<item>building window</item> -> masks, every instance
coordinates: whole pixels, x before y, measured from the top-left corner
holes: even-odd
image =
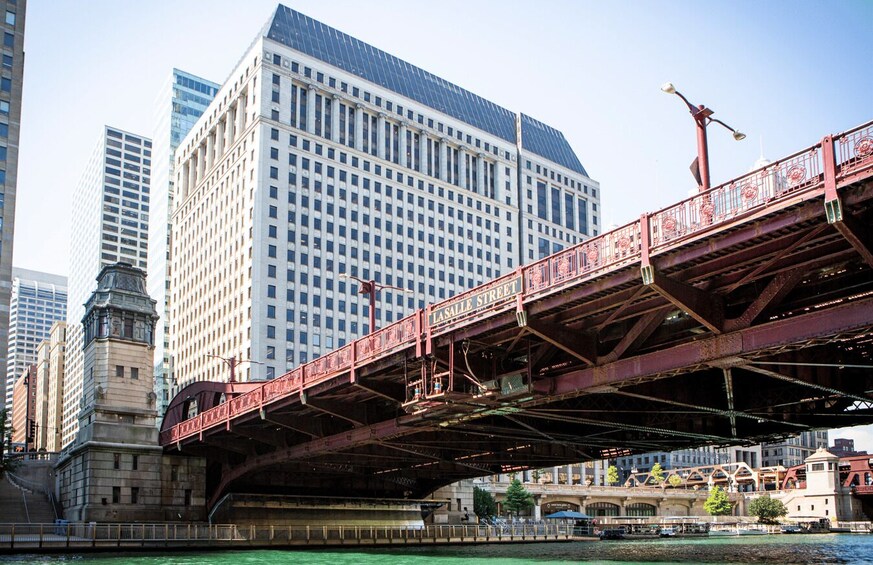
[[[138,503],[139,493],[139,487],[131,487],[131,504],[136,504]]]
[[[121,503],[120,502],[121,487],[117,486],[113,486],[112,489],[112,502],[115,504]]]
[[[138,455],[133,455],[132,458],[132,470],[138,470]]]
[[[116,369],[116,377],[123,378],[124,376],[124,367],[117,364]]]
[[[5,17],[5,21],[7,25],[14,26],[15,24],[16,18],[16,14],[12,12],[8,11],[7,10]]]
[[[113,456],[113,468],[117,470],[120,469],[120,459],[121,457],[119,453],[115,453]]]
[[[11,79],[9,78],[3,77],[0,81],[0,91],[6,92],[10,92],[11,90]]]
[[[184,492],[184,505],[187,506],[191,506],[192,502],[192,490],[187,488]]]
[[[131,375],[131,379],[135,379],[138,380],[138,368],[132,367],[130,370]]]

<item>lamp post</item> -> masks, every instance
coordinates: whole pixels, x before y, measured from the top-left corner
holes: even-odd
[[[219,359],[225,362],[230,367],[230,374],[229,383],[236,383],[236,367],[244,363],[264,364],[260,362],[247,359],[238,359],[234,356],[227,358],[220,356],[211,354],[207,354],[207,356]]]
[[[398,287],[389,285],[385,285],[378,283],[374,280],[364,280],[355,276],[345,273],[340,273],[338,277],[353,279],[359,283],[358,294],[369,296],[369,323],[370,333],[375,332],[375,313],[376,295],[379,291],[384,289],[395,290],[406,293],[411,293],[412,291]]]
[[[711,117],[714,111],[702,105],[696,106],[690,103],[687,98],[678,91],[672,83],[668,82],[661,86],[662,91],[668,94],[676,94],[687,106],[696,124],[698,152],[698,156],[692,164],[692,172],[699,184],[699,191],[703,192],[710,188],[710,179],[708,155],[707,132],[706,128],[710,123],[714,122],[719,124],[731,131],[735,140],[739,141],[747,137],[738,130],[732,128],[722,121]]]

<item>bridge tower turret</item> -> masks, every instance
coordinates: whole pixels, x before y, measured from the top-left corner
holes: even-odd
[[[157,416],[152,372],[154,328],[157,321],[156,302],[146,293],[145,272],[128,264],[117,263],[103,268],[97,278],[97,287],[86,303],[83,320],[84,350],[84,376],[78,435],[73,444],[62,453],[57,465],[59,497],[65,509],[67,519],[80,521],[121,522],[161,521],[178,518],[199,519],[203,509],[194,510],[194,497],[202,500],[204,468],[202,460],[166,456],[158,443]]]

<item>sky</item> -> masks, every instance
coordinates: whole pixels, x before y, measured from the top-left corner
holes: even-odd
[[[659,86],[670,80],[693,103],[711,107],[715,116],[748,135],[741,143],[715,125],[708,131],[713,186],[747,172],[761,153],[774,160],[814,144],[827,134],[837,133],[873,119],[873,41],[873,1],[735,1],[443,0],[434,3],[421,0],[284,0],[288,6],[459,85],[514,112],[521,111],[562,131],[591,177],[601,184],[602,226],[621,225],[680,200],[697,186],[687,168],[697,153],[694,123],[680,98],[662,93]],[[149,137],[153,136],[155,99],[174,67],[220,83],[227,77],[275,9],[277,0],[28,0],[25,42],[26,55],[13,265],[62,275],[68,272],[71,195],[106,124]],[[859,448],[873,452],[873,425],[830,436],[854,438]]]

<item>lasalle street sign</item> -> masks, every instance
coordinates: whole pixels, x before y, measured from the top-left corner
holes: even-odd
[[[439,325],[461,318],[518,294],[522,291],[522,278],[520,275],[500,283],[442,306],[435,307],[430,313],[429,322],[430,326]]]

